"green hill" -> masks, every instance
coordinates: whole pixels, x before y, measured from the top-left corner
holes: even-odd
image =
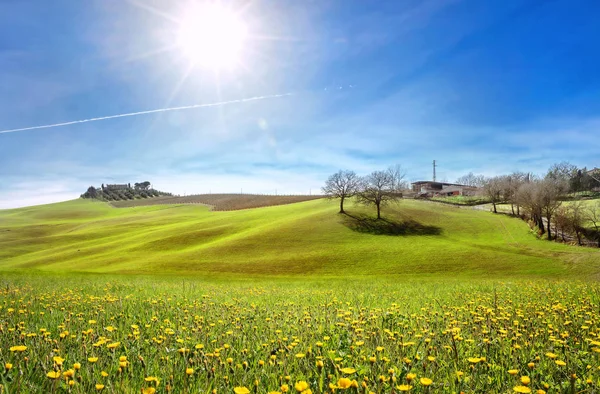
[[[424,277],[483,277],[487,278],[558,277],[585,278],[596,277],[600,270],[600,251],[592,248],[577,248],[536,239],[524,222],[505,216],[408,199],[384,211],[385,222],[371,219],[372,210],[348,204],[349,216],[337,214],[337,202],[318,200],[266,208],[221,212],[209,211],[209,207],[193,205],[175,205],[121,208],[114,208],[103,202],[81,199],[62,203],[20,209],[0,211],[0,270],[41,270],[60,273],[79,272],[175,274],[225,277],[234,276],[288,276],[325,277],[357,275]]]

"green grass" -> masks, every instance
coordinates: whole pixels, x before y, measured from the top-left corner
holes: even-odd
[[[461,205],[477,205],[489,203],[490,199],[482,196],[448,196],[444,197],[440,196],[441,197],[432,197],[431,200],[452,204]]]
[[[194,275],[205,277],[272,277],[419,276],[442,277],[450,276],[498,278],[527,277],[596,278],[600,270],[600,250],[570,247],[536,239],[523,221],[506,216],[407,199],[382,211],[387,222],[368,219],[373,210],[349,203],[346,210],[360,221],[338,213],[336,201],[319,200],[274,207],[226,212],[212,212],[202,206],[158,206],[115,209],[104,203],[85,200],[75,200],[63,203],[0,212],[0,270],[9,271],[36,270],[63,273],[77,272]]]
[[[576,393],[596,393],[600,385],[598,296],[600,288],[595,282],[463,280],[450,277],[434,280],[418,278],[401,282],[384,276],[375,281],[357,277],[337,279],[231,281],[222,283],[195,279],[150,277],[117,277],[110,275],[45,275],[9,274],[0,278],[0,393],[143,393],[222,393],[244,393],[295,392],[308,387],[312,393],[333,393],[332,387],[356,384],[360,389],[334,390],[346,393],[399,393],[406,389],[413,393],[498,393],[523,392]]]

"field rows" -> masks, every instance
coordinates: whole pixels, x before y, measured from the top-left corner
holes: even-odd
[[[214,211],[225,211],[264,207],[289,204],[323,198],[323,196],[295,195],[264,195],[242,194],[204,194],[202,195],[196,195],[180,197],[157,197],[149,199],[128,200],[111,202],[112,206],[120,208],[166,204],[202,204],[212,206]]]

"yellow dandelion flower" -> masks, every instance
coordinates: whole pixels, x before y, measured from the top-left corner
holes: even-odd
[[[342,389],[346,389],[351,387],[352,382],[350,379],[346,378],[340,378],[337,383],[337,387]]]
[[[249,394],[250,392],[250,390],[248,388],[244,387],[235,387],[234,389],[234,393],[237,394]]]
[[[347,368],[342,368],[341,371],[342,373],[347,374],[352,374],[356,372],[357,371],[353,368],[345,367]]]
[[[520,378],[522,384],[526,386],[530,384],[531,381],[529,377],[527,376],[521,376],[521,380]]]
[[[409,391],[414,387],[410,385],[398,385],[400,386],[396,386],[396,389],[400,391]]]
[[[428,378],[424,377],[423,377],[421,378],[420,379],[420,383],[424,386],[428,386],[432,384],[432,380]]]
[[[529,387],[523,386],[515,386],[512,390],[518,393],[531,393],[531,389]]]
[[[27,346],[21,345],[16,345],[18,346],[13,346],[8,349],[12,352],[24,352],[27,348]]]
[[[98,357],[89,357],[88,360],[90,363],[94,363],[98,361]]]
[[[5,363],[5,369],[8,370],[12,369],[13,365],[14,364],[9,363]]]
[[[508,373],[511,375],[516,375],[518,374],[518,370],[516,369],[512,369],[508,370]]]
[[[100,391],[104,389],[106,387],[102,384],[96,384],[95,386],[96,390]]]
[[[51,371],[47,373],[46,376],[51,379],[57,379],[61,376],[61,372],[59,371]]]
[[[192,375],[194,373],[194,369],[192,368],[186,368],[186,374],[188,375]]]
[[[556,365],[560,366],[564,366],[567,364],[564,361],[560,360],[555,360]]]
[[[309,384],[305,381],[298,381],[294,386],[297,392],[303,392],[309,388]]]
[[[156,389],[152,387],[147,387],[149,388],[143,388],[142,390],[142,394],[154,394],[156,393]]]

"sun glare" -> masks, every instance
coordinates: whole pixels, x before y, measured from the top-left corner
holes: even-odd
[[[179,23],[179,29],[177,39],[177,44],[185,56],[195,64],[216,69],[235,67],[240,62],[247,33],[246,26],[234,11],[218,3],[192,4],[185,12]]]

